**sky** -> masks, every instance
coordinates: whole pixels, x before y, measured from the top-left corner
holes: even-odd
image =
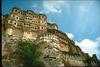
[[[68,37],[75,41],[76,45],[77,45],[85,52],[90,54],[88,55],[96,54],[99,59],[100,59],[100,51],[99,53],[100,49],[100,1],[98,0],[75,0],[77,1],[71,0],[56,0],[58,1],[54,0],[55,1],[51,0],[52,1],[48,0],[2,0],[2,14],[9,14],[11,10],[13,7],[17,7],[23,10],[33,10],[34,12],[46,14],[48,18],[48,22],[51,23],[56,23],[58,25],[59,29],[60,30],[64,32],[68,35]]]

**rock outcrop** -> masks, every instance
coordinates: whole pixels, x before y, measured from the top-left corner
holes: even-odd
[[[15,45],[17,45],[17,41],[22,40],[29,40],[34,42],[34,41],[40,44],[44,48],[43,53],[43,57],[46,66],[48,67],[52,67],[69,66],[97,66],[98,64],[98,58],[97,60],[96,55],[94,55],[91,57],[87,54],[89,53],[84,53],[79,47],[75,45],[74,41],[69,38],[68,37],[64,32],[60,31],[58,25],[54,23],[52,24],[47,22],[47,16],[43,14],[39,14],[34,12],[30,10],[25,11],[18,8],[13,8],[10,14],[8,15],[2,15],[2,19],[1,17],[2,23],[2,62],[7,61],[10,63],[15,60],[9,55],[13,55],[10,53],[15,50],[13,49],[16,49]],[[4,63],[3,64],[4,66]]]

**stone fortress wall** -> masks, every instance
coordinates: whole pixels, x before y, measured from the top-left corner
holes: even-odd
[[[34,12],[31,10],[29,10],[25,11],[18,8],[14,7],[9,15],[2,15],[2,19],[1,17],[2,23],[2,31],[5,32],[6,36],[7,37],[2,36],[4,37],[3,44],[4,44],[3,49],[3,54],[1,55],[6,55],[5,53],[12,51],[10,50],[9,51],[6,49],[4,49],[9,47],[10,48],[12,47],[14,50],[14,46],[11,46],[11,44],[13,44],[18,40],[22,39],[23,40],[27,40],[36,41],[36,42],[41,44],[45,48],[44,51],[44,57],[43,57],[46,62],[47,62],[47,66],[55,67],[55,66],[59,67],[58,66],[87,66],[91,64],[92,66],[96,66],[97,64],[97,59],[95,55],[94,54],[91,58],[87,53],[84,53],[79,47],[75,45],[74,41],[69,39],[68,37],[64,32],[60,31],[57,25],[58,24],[52,23],[54,24],[48,23],[47,18],[47,16],[43,14],[39,14]],[[9,44],[11,47],[7,46]],[[7,47],[4,47],[5,46]]]

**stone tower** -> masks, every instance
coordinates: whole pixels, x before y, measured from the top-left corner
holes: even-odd
[[[44,14],[40,14],[36,13],[31,10],[27,10],[25,11],[18,8],[14,7],[9,15],[2,15],[2,33],[2,57],[3,57],[2,61],[4,62],[6,61],[12,65],[12,61],[14,62],[15,59],[13,58],[12,57],[13,54],[11,53],[15,50],[13,49],[16,49],[17,41],[22,40],[29,40],[34,42],[34,41],[40,44],[44,48],[43,53],[43,58],[46,65],[50,67],[54,67],[67,66],[97,66],[98,62],[98,58],[97,60],[96,55],[93,55],[93,57],[91,57],[86,53],[85,53],[77,46],[76,45],[74,41],[69,38],[68,37],[64,32],[60,31],[58,25],[54,23],[52,24],[47,22],[47,16]],[[5,65],[4,63],[3,65]]]
[[[32,39],[32,40],[36,39],[37,36],[41,33],[46,32],[47,24],[47,17],[43,14],[39,14],[35,13],[32,11],[31,10],[23,11],[18,8],[13,8],[9,16],[6,20],[6,24],[5,22],[6,26],[6,33],[9,35],[11,35],[21,39],[21,38],[24,39]]]

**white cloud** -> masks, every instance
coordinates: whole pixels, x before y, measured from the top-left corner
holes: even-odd
[[[39,13],[43,14],[45,12],[40,11]]]
[[[71,33],[66,33],[69,38],[72,39],[73,39],[74,35]]]
[[[87,38],[82,40],[81,42],[75,41],[75,44],[79,46],[83,52],[88,53],[89,53],[90,57],[91,56],[94,54],[96,54],[98,59],[100,59],[100,37],[98,37],[94,40],[88,39]],[[69,38],[72,39],[74,38],[74,35],[71,33],[66,33]]]
[[[51,21],[48,23],[55,23],[57,22]]]
[[[33,8],[37,7],[37,4],[35,2],[32,6]]]
[[[56,13],[61,13],[62,12],[62,8],[65,3],[65,1],[63,0],[61,1],[44,1],[43,4],[44,9],[46,12],[47,13],[51,12]]]
[[[95,41],[89,39],[85,39],[80,42],[75,41],[76,45],[78,45],[82,50],[83,51],[87,53],[89,53],[90,57],[91,56],[94,54],[96,54],[99,59],[100,59],[100,51],[99,53],[100,49],[100,37],[98,37],[98,39],[97,37]]]

